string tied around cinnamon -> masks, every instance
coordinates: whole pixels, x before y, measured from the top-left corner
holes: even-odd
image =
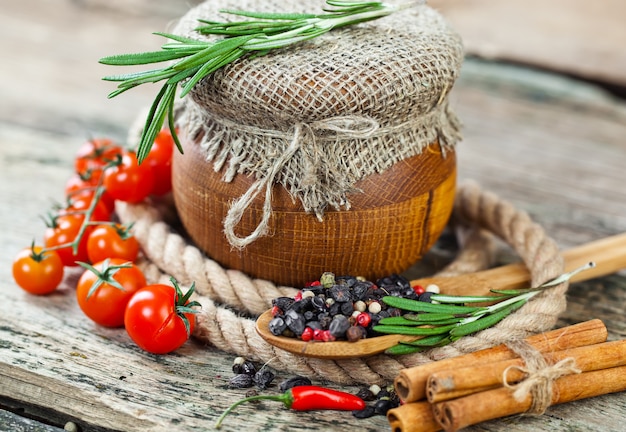
[[[525,366],[510,366],[503,371],[503,385],[513,391],[513,397],[520,402],[524,400],[530,395],[532,400],[528,413],[540,415],[544,413],[551,404],[553,397],[552,387],[555,380],[567,375],[582,373],[576,365],[574,358],[568,357],[550,365],[538,350],[534,348],[527,342],[523,340],[506,342],[507,346],[524,360]],[[517,383],[510,383],[507,376],[511,370],[516,370],[525,374],[527,378]]]

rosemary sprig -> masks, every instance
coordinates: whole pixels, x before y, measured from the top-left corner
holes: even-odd
[[[182,85],[180,97],[184,97],[200,80],[221,68],[243,57],[263,55],[272,50],[317,37],[333,29],[372,20],[386,16],[402,8],[379,1],[349,0],[327,0],[322,14],[271,13],[225,10],[220,12],[252,19],[228,23],[200,20],[201,25],[195,30],[201,34],[221,35],[225,38],[214,42],[197,40],[166,33],[154,33],[172,41],[162,45],[160,51],[108,56],[100,59],[100,63],[117,66],[130,66],[169,62],[174,62],[163,68],[128,74],[107,76],[102,79],[120,83],[117,89],[108,95],[110,99],[142,84],[164,82],[149,111],[137,151],[138,161],[143,161],[147,155],[159,130],[163,127],[166,118],[179,151],[183,151],[174,126],[173,110],[178,85]]]
[[[422,302],[415,300],[390,296],[383,297],[383,302],[390,306],[406,311],[402,316],[382,319],[373,329],[377,332],[387,334],[416,335],[415,341],[403,342],[387,350],[387,354],[407,354],[449,344],[465,336],[493,326],[524,305],[532,298],[544,290],[567,281],[573,276],[580,272],[595,266],[593,261],[583,266],[562,275],[535,288],[514,290],[491,290],[496,296],[453,296],[436,294],[431,297],[433,303]],[[473,303],[491,303],[487,306],[465,306]]]

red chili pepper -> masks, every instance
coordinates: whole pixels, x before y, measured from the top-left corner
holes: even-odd
[[[215,426],[216,429],[219,429],[224,418],[236,407],[246,402],[258,400],[272,400],[282,402],[286,408],[292,409],[298,411],[323,410],[342,410],[346,411],[361,410],[365,408],[366,404],[360,397],[348,393],[326,388],[314,386],[298,386],[290,389],[280,395],[260,395],[248,397],[240,400],[231,405],[219,418]]]

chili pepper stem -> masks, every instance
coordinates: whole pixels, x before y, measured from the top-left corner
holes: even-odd
[[[215,426],[216,429],[220,429],[223,421],[225,417],[237,407],[242,404],[253,401],[264,400],[269,400],[282,402],[286,407],[289,407],[292,400],[291,394],[288,392],[278,395],[257,395],[238,400],[238,401],[232,404],[221,414],[216,423]]]

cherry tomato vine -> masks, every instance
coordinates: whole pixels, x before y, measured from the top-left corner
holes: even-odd
[[[143,164],[138,164],[135,151],[126,149],[107,138],[92,138],[80,146],[74,158],[74,172],[64,185],[65,202],[56,205],[43,217],[46,227],[42,236],[42,246],[34,243],[19,252],[13,261],[12,272],[17,285],[30,294],[47,295],[55,292],[63,280],[66,267],[80,268],[82,273],[76,284],[76,297],[79,306],[86,316],[98,325],[109,327],[127,327],[127,333],[136,344],[147,351],[162,354],[175,350],[188,340],[195,326],[195,314],[200,303],[190,300],[194,290],[193,284],[185,294],[174,278],[171,285],[148,285],[145,276],[136,263],[140,253],[140,246],[132,231],[132,224],[124,225],[115,220],[114,207],[116,201],[136,203],[171,192],[171,160],[174,144],[171,133],[165,129],[158,134],[153,148]],[[146,293],[152,293],[152,299],[146,300]],[[128,312],[130,302],[136,306]],[[132,301],[140,291],[142,295]]]

